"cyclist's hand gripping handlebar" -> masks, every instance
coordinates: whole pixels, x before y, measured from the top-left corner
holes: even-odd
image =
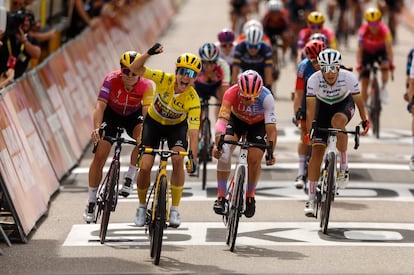
[[[98,130],[98,134],[100,138],[101,139],[102,139],[105,129],[107,126],[107,125],[104,121],[104,124],[103,122]],[[99,142],[100,141],[96,142],[95,141],[92,151],[92,153],[95,153]],[[94,132],[96,131],[95,129]]]
[[[195,173],[197,170],[197,164],[194,160],[193,157],[192,150],[189,150],[188,156],[188,160],[186,162],[186,168],[188,173],[191,174]]]
[[[273,141],[269,141],[269,145],[267,147],[267,152],[265,157],[266,161],[266,165],[268,165],[269,166],[274,164],[275,163],[275,159],[273,155]]]

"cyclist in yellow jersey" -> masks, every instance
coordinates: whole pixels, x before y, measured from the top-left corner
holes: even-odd
[[[201,59],[194,55],[189,53],[182,54],[177,58],[176,65],[176,70],[175,74],[171,74],[158,70],[153,70],[144,66],[147,59],[152,55],[162,53],[163,46],[157,43],[140,57],[133,62],[130,67],[132,72],[138,74],[142,73],[143,77],[147,78],[154,81],[156,85],[156,90],[153,97],[153,101],[148,110],[148,114],[144,121],[142,136],[142,146],[154,148],[158,148],[160,143],[161,138],[166,138],[170,149],[178,151],[185,151],[189,146],[193,153],[192,164],[190,165],[191,169],[187,169],[188,174],[196,172],[196,162],[198,150],[198,141],[200,121],[200,100],[197,93],[193,87],[195,78],[201,69]],[[185,176],[183,167],[184,163],[184,157],[178,155],[172,157],[172,162],[173,170],[171,176],[171,188],[172,200],[170,212],[169,223],[171,227],[177,227],[181,224],[178,208],[182,194]],[[137,180],[139,204],[134,222],[139,226],[144,226],[146,218],[146,196],[150,183],[151,170],[154,163],[154,155],[143,154]]]

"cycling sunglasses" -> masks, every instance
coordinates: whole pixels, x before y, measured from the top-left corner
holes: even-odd
[[[253,44],[246,43],[247,50],[248,49],[254,49],[259,50],[261,48],[261,44],[260,43],[256,45],[251,45]]]
[[[204,60],[202,60],[202,63],[206,65],[211,64],[216,64],[216,61]]]
[[[231,48],[233,45],[233,43],[221,43],[220,46],[224,48]]]
[[[314,30],[321,29],[322,29],[322,25],[320,24],[312,24],[311,23],[310,28]]]
[[[368,26],[371,27],[377,27],[379,25],[379,21],[374,21],[376,22],[368,22]]]
[[[188,77],[193,78],[195,78],[197,76],[197,72],[194,71],[194,70],[186,68],[178,68],[177,71],[178,74],[182,76],[188,75]]]
[[[132,71],[128,68],[121,68],[121,72],[126,75],[132,77],[138,76],[137,74],[130,72]]]
[[[322,72],[327,73],[331,72],[333,73],[337,73],[339,71],[340,67],[341,66],[332,65],[330,66],[322,66],[321,68]]]

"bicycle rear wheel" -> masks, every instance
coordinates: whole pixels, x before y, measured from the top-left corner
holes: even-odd
[[[238,176],[235,180],[235,185],[233,191],[232,201],[229,208],[229,220],[227,226],[227,235],[229,240],[228,244],[230,248],[230,251],[234,251],[237,236],[239,221],[241,214],[243,202],[243,186],[245,179],[246,174],[245,167],[241,165]]]
[[[155,211],[154,219],[151,224],[152,228],[151,240],[150,245],[151,253],[151,257],[154,257],[153,262],[155,265],[159,264],[162,247],[163,233],[165,227],[166,213],[166,208],[167,180],[165,176],[161,176],[159,184],[159,188],[158,192],[154,195],[154,200],[156,200],[156,207],[152,210]]]
[[[335,177],[334,172],[335,174],[336,157],[334,152],[330,152],[328,156],[328,163],[326,179],[326,186],[325,201],[322,202],[322,209],[321,209],[323,212],[321,216],[321,227],[324,234],[327,234],[328,225],[329,221],[331,205],[334,198],[335,192],[335,187],[334,189],[335,181]]]
[[[373,133],[377,139],[379,139],[380,129],[380,116],[381,108],[380,93],[378,81],[375,77],[372,83],[372,89],[373,91],[371,97],[369,112],[370,118],[372,125]]]
[[[104,244],[106,238],[109,221],[110,216],[111,212],[114,208],[115,200],[115,189],[118,181],[119,167],[119,162],[113,162],[108,173],[109,177],[106,177],[105,188],[103,197],[103,201],[101,202],[102,212],[100,230],[100,244]]]

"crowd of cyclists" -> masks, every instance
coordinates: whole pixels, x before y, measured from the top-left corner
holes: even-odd
[[[111,147],[110,143],[103,139],[99,131],[101,124],[105,122],[109,126],[105,134],[109,135],[119,126],[124,127],[129,135],[140,144],[132,151],[130,164],[120,194],[126,197],[132,192],[135,176],[139,203],[134,221],[137,226],[145,225],[146,198],[154,159],[153,155],[143,155],[137,165],[138,147],[158,147],[162,138],[166,138],[170,149],[179,151],[192,150],[193,156],[187,169],[188,174],[196,172],[201,109],[200,104],[201,99],[214,97],[221,107],[214,112],[215,120],[213,130],[217,138],[224,133],[227,139],[239,140],[247,130],[246,139],[251,142],[277,146],[276,116],[275,112],[276,92],[273,88],[275,81],[273,71],[272,44],[281,43],[282,63],[287,62],[285,58],[290,51],[290,59],[296,69],[296,79],[293,100],[293,123],[300,128],[300,139],[298,143],[298,176],[292,180],[297,189],[309,187],[308,198],[304,210],[306,216],[315,216],[315,192],[327,139],[326,134],[318,133],[309,141],[309,133],[312,121],[317,120],[320,127],[345,129],[358,108],[363,135],[368,133],[370,126],[367,109],[369,72],[368,65],[377,62],[381,69],[381,91],[383,103],[388,103],[387,84],[389,75],[395,68],[392,48],[395,40],[389,26],[383,22],[385,11],[399,11],[392,5],[399,1],[365,1],[329,1],[326,8],[314,0],[267,0],[261,6],[259,0],[230,0],[229,4],[230,18],[229,26],[217,31],[217,39],[200,45],[198,54],[184,53],[177,57],[175,72],[169,73],[145,67],[147,59],[163,52],[163,46],[158,43],[143,53],[127,51],[120,57],[120,68],[106,75],[99,93],[94,116],[93,143],[99,143],[90,167],[88,202],[83,216],[86,222],[95,220],[96,192],[102,177],[102,170]],[[335,11],[351,11],[355,21],[346,26],[350,36],[355,34],[358,44],[354,67],[359,76],[342,64],[341,44],[337,43],[335,31],[328,28],[326,22],[336,20]],[[212,153],[217,160],[217,197],[213,206],[214,212],[220,216],[225,213],[227,183],[230,172],[232,146],[224,146],[220,152],[215,146]],[[172,199],[169,221],[171,227],[178,227],[181,223],[179,206],[185,180],[184,157],[178,155],[172,157],[171,195]],[[257,148],[248,148],[248,184],[245,216],[249,218],[255,214],[255,191],[259,180],[264,150]],[[347,152],[347,135],[338,133],[339,172],[337,179],[340,188],[346,187],[350,177]],[[412,68],[407,70],[407,110],[414,114],[414,76]],[[413,125],[413,157],[410,162],[410,168],[414,170],[414,129]],[[277,161],[275,156],[266,159],[266,165],[272,165]],[[305,165],[310,153],[309,166]]]

